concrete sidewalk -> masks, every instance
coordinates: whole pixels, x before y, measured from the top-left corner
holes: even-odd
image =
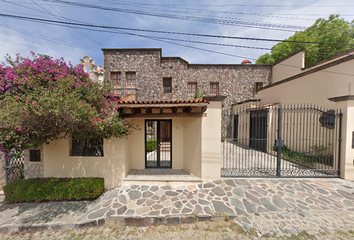
[[[167,224],[190,223],[200,221],[215,221],[228,220],[236,223],[248,232],[253,228],[259,235],[274,234],[278,236],[296,234],[305,231],[310,234],[314,234],[325,231],[333,232],[339,230],[347,231],[354,230],[354,182],[340,179],[275,179],[259,179],[222,179],[207,183],[169,186],[163,185],[124,185],[118,188],[110,190],[94,201],[34,203],[8,204],[4,202],[0,202],[0,232],[49,230],[53,231],[84,228],[94,226],[143,226]]]

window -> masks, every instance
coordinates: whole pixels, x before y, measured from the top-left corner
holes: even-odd
[[[72,139],[72,144],[70,154],[70,156],[104,156],[103,151],[103,139],[98,139],[82,140],[78,140]]]
[[[194,98],[194,96],[197,90],[197,83],[188,83],[187,90],[188,98],[190,99]]]
[[[172,78],[163,78],[163,89],[164,93],[171,93],[172,91]]]
[[[41,162],[40,155],[40,150],[30,150],[30,162]]]
[[[121,85],[121,73],[119,72],[115,73],[111,73],[111,82],[113,90],[113,93],[116,94],[120,94],[121,92],[120,93]]]
[[[261,89],[263,86],[263,82],[255,82],[255,86],[254,89],[255,93],[258,93],[259,89]]]
[[[127,72],[126,75],[126,81],[127,93],[133,93],[135,92],[136,84],[136,73],[134,72]]]
[[[217,83],[210,83],[210,95],[212,96],[216,96],[218,95],[218,91],[219,83],[215,82]]]

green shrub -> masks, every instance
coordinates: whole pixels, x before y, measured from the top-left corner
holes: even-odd
[[[104,191],[104,178],[37,178],[33,179],[22,180],[8,184],[3,189],[5,196],[5,201],[12,202],[31,202],[33,201],[72,200],[91,199],[96,198]]]
[[[333,166],[333,155],[329,154],[322,154],[321,152],[327,149],[328,148],[314,146],[310,147],[310,149],[314,149],[314,153],[303,153],[291,150],[287,146],[283,145],[285,146],[281,147],[281,152],[285,158],[292,159],[301,164],[307,164],[320,163],[331,166]],[[273,151],[277,151],[278,147],[277,146],[273,146]]]
[[[157,140],[146,140],[146,148],[148,152],[149,152],[153,151],[157,149]]]

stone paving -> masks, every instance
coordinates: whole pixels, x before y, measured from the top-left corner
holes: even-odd
[[[223,179],[205,183],[169,186],[163,185],[125,185],[107,192],[99,198],[93,201],[36,203],[9,204],[1,203],[0,208],[0,232],[21,231],[32,229],[40,230],[45,229],[58,230],[105,225],[112,225],[148,226],[153,223],[157,225],[201,221],[230,220],[249,232],[253,229],[260,236],[268,234],[284,235],[297,234],[304,231],[310,234],[314,234],[325,231],[332,232],[338,230],[346,231],[354,230],[354,182],[337,179],[263,179]]]

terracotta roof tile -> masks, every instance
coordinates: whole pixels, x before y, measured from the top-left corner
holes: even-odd
[[[196,99],[180,100],[165,100],[147,101],[120,101],[117,103],[121,105],[132,104],[187,104],[200,103],[204,103],[208,104],[211,103],[207,100],[200,98]]]

